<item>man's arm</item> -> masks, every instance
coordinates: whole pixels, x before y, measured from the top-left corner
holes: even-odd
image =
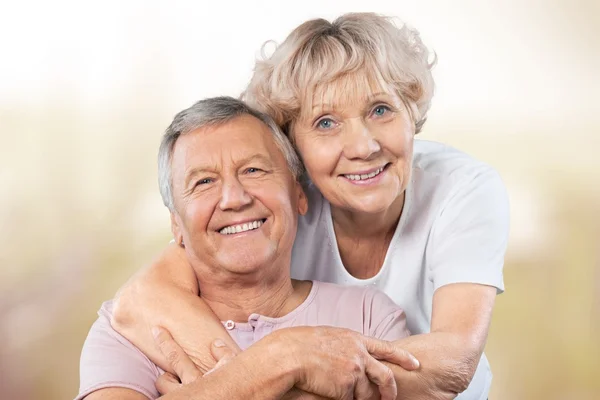
[[[409,372],[395,365],[385,363],[392,369],[399,388],[398,399],[453,399],[467,388],[474,374],[486,343],[497,288],[483,285],[465,283],[444,286],[437,290],[434,294],[431,333],[413,336],[396,341],[396,345],[412,353],[419,359],[421,366],[419,370]]]
[[[289,363],[282,359],[280,351],[273,351],[275,346],[254,346],[241,353],[219,368],[189,383],[181,385],[173,385],[177,388],[161,397],[162,400],[202,400],[206,399],[225,400],[280,399],[294,387],[294,371],[288,368]],[[185,375],[185,371],[181,370],[185,363],[173,366],[180,374]],[[187,357],[181,349],[177,356],[181,359]],[[166,358],[174,360],[175,356],[171,355]],[[167,337],[158,340],[169,340]]]
[[[175,379],[165,379],[164,374],[157,382],[157,387],[162,394],[166,394],[165,399],[201,398],[262,399],[278,398],[294,389],[326,398],[363,400],[371,397],[371,381],[377,386],[383,400],[396,399],[397,390],[392,371],[375,359],[386,359],[413,369],[418,367],[418,362],[408,353],[396,347],[393,343],[368,337],[347,329],[328,327],[297,327],[278,330],[265,337],[207,376],[194,378],[196,372],[192,362],[166,331],[162,330],[156,337],[157,346],[169,361],[179,377],[187,376],[180,385]],[[299,391],[288,398],[302,398]]]

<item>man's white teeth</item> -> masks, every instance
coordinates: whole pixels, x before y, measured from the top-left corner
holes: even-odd
[[[359,175],[355,174],[344,175],[347,179],[351,180],[356,181],[364,180],[372,178],[378,175],[383,171],[384,167],[382,167],[368,174],[363,174]]]
[[[230,234],[239,233],[256,229],[260,227],[264,222],[261,220],[257,220],[252,222],[229,226],[222,228],[219,232],[226,235]]]

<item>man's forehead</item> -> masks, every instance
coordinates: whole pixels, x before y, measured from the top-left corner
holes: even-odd
[[[174,146],[173,163],[188,163],[193,162],[197,166],[204,164],[214,166],[215,162],[232,161],[240,161],[255,158],[275,161],[278,157],[279,149],[274,140],[272,132],[263,122],[251,116],[242,116],[224,124],[216,126],[209,126],[200,128],[181,136]]]

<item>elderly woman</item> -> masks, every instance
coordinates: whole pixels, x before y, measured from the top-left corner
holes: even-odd
[[[492,168],[446,145],[413,139],[425,122],[434,89],[428,52],[414,29],[395,26],[389,19],[371,14],[346,14],[331,23],[322,19],[311,20],[297,27],[269,58],[258,61],[251,82],[242,97],[251,105],[273,117],[297,149],[303,161],[308,177],[305,188],[309,202],[308,213],[300,218],[292,259],[292,277],[352,285],[376,285],[407,312],[408,329],[415,335],[395,342],[396,346],[414,354],[421,364],[419,370],[410,372],[391,364],[399,389],[399,398],[443,398],[486,399],[493,378],[484,351],[496,294],[503,291],[503,260],[507,243],[509,214],[507,195],[501,179]],[[179,247],[172,244],[153,265],[146,269],[120,292],[119,305],[113,325],[152,358],[159,358],[147,326],[164,325],[203,371],[211,368],[210,343],[217,338],[227,339],[226,332],[204,304]],[[284,329],[278,339],[285,342]],[[327,366],[327,356],[319,361]]]

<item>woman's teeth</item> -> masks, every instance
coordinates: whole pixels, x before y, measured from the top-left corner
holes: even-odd
[[[347,179],[351,180],[356,181],[364,180],[372,178],[380,174],[384,169],[384,167],[382,167],[368,174],[363,174],[359,175],[355,174],[344,175]]]

